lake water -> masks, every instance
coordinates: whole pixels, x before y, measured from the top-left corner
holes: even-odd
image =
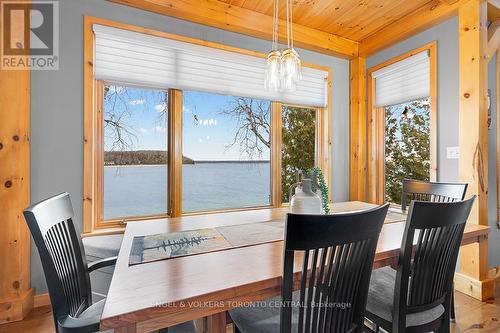
[[[270,205],[270,163],[231,163],[223,162],[221,163],[197,163],[193,165],[183,165],[183,211],[187,212]],[[154,165],[152,166],[105,166],[104,171],[104,219],[132,216],[162,214],[167,211],[167,165]]]

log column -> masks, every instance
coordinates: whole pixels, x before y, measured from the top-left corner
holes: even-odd
[[[488,211],[487,207],[488,185],[488,153],[487,66],[487,61],[485,57],[485,47],[487,40],[487,0],[470,0],[459,8],[459,77],[460,81],[459,110],[459,147],[460,151],[459,168],[459,180],[469,184],[466,196],[477,195],[477,199],[473,207],[468,223],[488,225]],[[493,297],[493,281],[488,278],[488,242],[484,241],[462,247],[460,255],[460,272],[455,275],[455,285],[457,290],[481,300]]]
[[[367,121],[366,98],[366,59],[362,57],[357,57],[350,60],[350,183],[350,200],[355,200],[366,201],[366,188],[367,152],[366,148],[367,142]]]
[[[30,127],[29,123],[30,113],[30,70],[4,70],[0,69],[0,214],[0,324],[9,322],[22,320],[29,312],[33,306],[33,291],[30,287],[30,236],[22,211],[29,206],[30,199],[29,185],[30,177],[30,156],[29,135]],[[24,35],[18,31],[23,29],[23,25],[13,24],[11,37],[20,39],[15,42],[24,44]]]

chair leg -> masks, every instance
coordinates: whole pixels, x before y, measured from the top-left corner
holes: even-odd
[[[450,331],[450,321],[448,320],[443,320],[443,324],[439,327],[438,332],[439,333],[449,333]]]
[[[454,286],[451,293],[450,316],[450,320],[453,322],[455,322],[455,312],[454,295]]]
[[[164,328],[159,330],[158,329],[158,333],[168,333],[168,328]]]
[[[236,324],[233,323],[233,333],[242,333],[240,329],[238,328]]]

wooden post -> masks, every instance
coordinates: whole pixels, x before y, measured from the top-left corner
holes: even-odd
[[[272,102],[271,105],[271,177],[271,197],[272,195],[271,202],[273,207],[278,208],[282,206],[281,170],[282,166],[282,104],[278,102]]]
[[[487,4],[486,0],[470,0],[459,8],[459,72],[460,84],[459,109],[459,147],[460,151],[459,168],[459,180],[469,184],[467,196],[478,195],[477,199],[472,209],[468,223],[488,225],[487,197],[488,193],[488,157],[487,70],[487,62],[485,55],[487,36],[486,16]],[[482,300],[493,297],[493,281],[488,279],[488,243],[485,241],[465,246],[461,249],[460,264],[460,273],[456,273],[455,284],[457,290]]]
[[[367,134],[366,90],[366,63],[365,58],[358,57],[350,60],[350,200],[355,200],[366,201],[366,182],[367,158],[366,154]]]
[[[10,322],[22,320],[33,307],[33,291],[30,287],[30,236],[22,211],[29,206],[30,200],[29,182],[30,178],[30,150],[29,139],[30,127],[29,123],[30,115],[30,70],[0,70],[0,193],[0,256],[0,324]],[[24,29],[23,25],[15,24],[12,27],[12,36],[20,38],[16,43],[24,44],[24,34],[16,33],[16,29]]]
[[[182,140],[181,136],[182,132],[182,109],[183,97],[182,90],[170,89],[168,93],[168,102],[169,106],[168,113],[168,170],[169,192],[169,205],[168,203],[169,215],[172,217],[177,217],[182,215],[182,167],[183,161]]]

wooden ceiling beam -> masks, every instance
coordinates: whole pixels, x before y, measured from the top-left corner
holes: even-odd
[[[412,13],[386,26],[370,36],[360,41],[359,48],[359,52],[360,56],[367,56],[375,53],[387,47],[410,37],[456,15],[460,6],[469,0],[436,0],[428,3]]]
[[[488,0],[488,3],[500,9],[500,0]]]
[[[487,13],[487,18],[489,22],[495,23],[495,22],[500,20],[500,0],[490,0],[489,2],[488,0]]]
[[[272,40],[272,16],[270,16],[215,0],[108,0],[114,3],[125,5],[148,11],[230,31],[268,40]],[[294,23],[294,44],[299,47],[318,52],[350,59],[358,55],[358,42],[332,34]],[[280,20],[280,40],[285,40],[285,21]]]
[[[488,62],[489,62],[500,46],[500,22],[496,21],[498,22],[493,22],[488,29],[488,41],[486,46],[485,55],[486,58]]]

